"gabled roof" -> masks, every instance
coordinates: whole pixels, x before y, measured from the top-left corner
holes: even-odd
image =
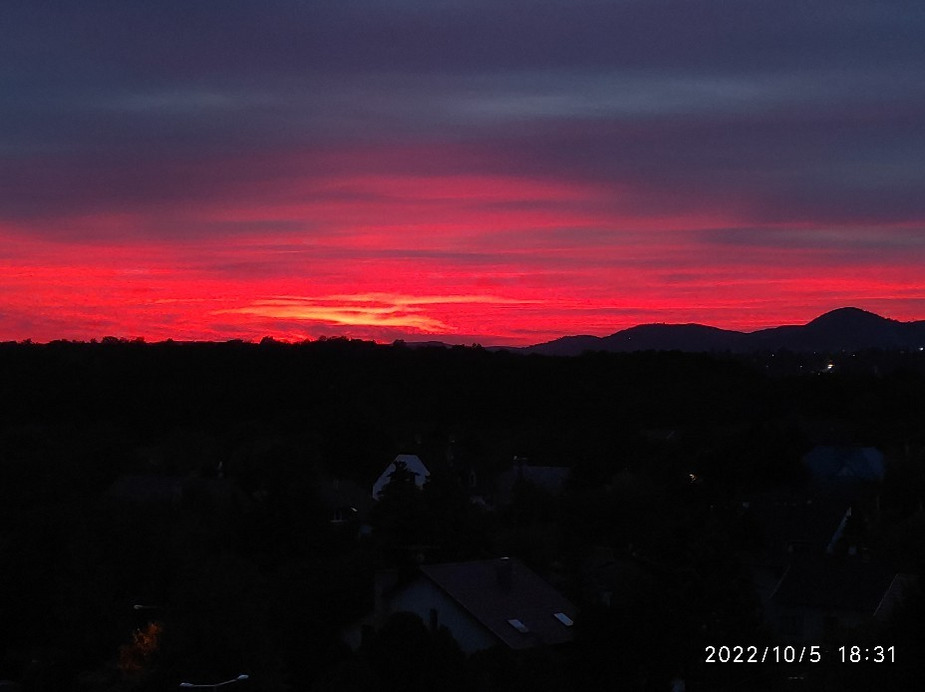
[[[560,644],[571,640],[574,635],[572,625],[578,611],[573,604],[549,584],[518,560],[503,558],[498,560],[489,560],[420,566],[421,573],[443,591],[476,620],[510,648],[521,649],[543,644]]]
[[[908,597],[916,592],[919,587],[919,576],[912,574],[897,572],[879,603],[874,613],[875,620],[888,621],[897,609],[901,608]]]
[[[398,454],[395,459],[383,472],[373,484],[372,495],[374,499],[378,500],[382,490],[389,482],[399,463],[404,464],[405,468],[415,476],[415,483],[418,487],[422,487],[430,475],[430,472],[417,455],[403,454]]]
[[[804,457],[804,462],[815,479],[828,482],[851,481],[871,481],[882,480],[884,475],[884,455],[875,447],[825,446],[819,445],[812,450]]]

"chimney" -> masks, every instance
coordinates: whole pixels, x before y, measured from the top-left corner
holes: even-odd
[[[509,557],[501,557],[496,563],[496,574],[499,587],[506,592],[511,590],[513,578],[513,564]]]

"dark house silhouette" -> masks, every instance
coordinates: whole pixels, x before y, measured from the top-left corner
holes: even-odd
[[[410,612],[419,616],[431,629],[446,628],[466,654],[500,645],[515,650],[563,644],[573,639],[577,608],[555,589],[516,558],[427,565],[421,565],[406,577],[394,570],[379,572],[376,577],[375,611],[346,631],[346,640],[355,648],[361,644],[364,629],[378,630],[393,613]]]

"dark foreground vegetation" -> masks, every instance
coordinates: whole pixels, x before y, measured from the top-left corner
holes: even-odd
[[[707,645],[775,645],[783,642],[768,624],[749,572],[747,556],[767,548],[767,538],[743,510],[743,498],[769,491],[797,494],[809,481],[801,458],[816,444],[869,445],[885,452],[887,476],[868,492],[871,510],[846,531],[883,568],[916,576],[925,565],[925,382],[920,354],[769,354],[741,359],[674,353],[590,354],[573,358],[526,356],[465,347],[416,349],[336,339],[302,344],[147,344],[108,339],[100,343],[0,344],[0,678],[29,691],[147,691],[249,675],[231,690],[668,690],[673,677],[685,678],[687,689],[917,689],[925,678],[924,609],[913,593],[889,620],[845,634],[852,639],[810,642],[828,647],[824,662],[814,666],[710,665],[703,661]],[[464,657],[452,639],[412,618],[397,618],[354,653],[342,642],[341,631],[371,609],[374,570],[421,561],[458,561],[516,555],[580,606],[576,641],[562,648],[517,653],[499,648]],[[364,517],[333,522],[321,490],[334,477],[366,489],[398,453],[418,454],[433,474],[423,492],[391,492]],[[523,485],[503,507],[472,503],[474,488],[508,470],[515,455],[539,466],[568,466],[572,475],[559,495]],[[896,646],[895,663],[840,664],[834,650],[840,644]],[[601,565],[611,570],[603,601],[594,576]]]

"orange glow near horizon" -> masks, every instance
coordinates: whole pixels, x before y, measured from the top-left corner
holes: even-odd
[[[295,181],[260,200],[245,198],[162,212],[87,216],[46,222],[51,227],[89,231],[25,242],[22,228],[0,229],[7,250],[0,256],[1,340],[97,339],[109,335],[150,340],[304,339],[341,335],[387,342],[399,338],[440,338],[453,343],[528,345],[570,334],[604,335],[646,322],[696,322],[745,331],[783,324],[803,323],[832,308],[855,305],[901,321],[922,318],[925,290],[915,252],[896,251],[889,265],[842,262],[834,245],[802,247],[792,239],[831,240],[834,232],[791,225],[787,229],[751,224],[741,210],[713,209],[669,216],[633,210],[632,200],[590,185],[476,176],[361,176]],[[737,246],[715,235],[747,227],[752,242]],[[868,229],[839,231],[846,237],[872,235]]]

